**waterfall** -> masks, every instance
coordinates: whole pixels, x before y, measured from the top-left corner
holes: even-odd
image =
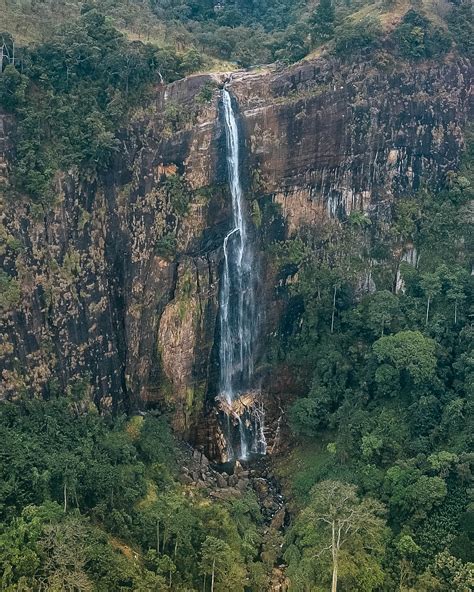
[[[225,237],[223,245],[224,258],[219,301],[220,342],[219,347],[220,375],[219,396],[224,412],[227,416],[226,425],[227,455],[232,459],[237,444],[239,458],[246,458],[249,453],[265,453],[266,445],[263,433],[263,414],[261,409],[257,410],[253,388],[255,349],[258,335],[259,325],[255,299],[255,263],[244,210],[245,205],[240,177],[239,132],[230,94],[225,88],[222,94],[226,140],[228,180],[232,204],[232,228]],[[229,417],[231,415],[238,430],[238,441],[233,443],[231,423]]]

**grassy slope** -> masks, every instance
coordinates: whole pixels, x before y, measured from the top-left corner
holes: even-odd
[[[79,14],[83,3],[79,0],[45,0],[41,2],[34,0],[0,0],[0,13],[1,17],[0,30],[11,32],[18,43],[22,44],[46,40],[55,26],[74,20]],[[145,41],[161,47],[168,45],[183,51],[193,45],[192,36],[185,26],[172,22],[167,23],[159,20],[152,10],[148,0],[96,0],[95,5],[112,19],[114,25],[131,40]],[[337,9],[356,22],[367,17],[377,17],[383,29],[390,32],[413,4],[408,0],[395,0],[389,3],[385,0],[370,2],[366,0],[354,0],[348,8],[344,0],[335,0]],[[419,7],[437,26],[443,26],[445,17],[449,9],[449,2],[445,0],[420,0]],[[300,13],[300,21],[305,23],[313,12],[317,3],[312,0],[308,0],[306,8]],[[210,68],[215,69],[219,66],[228,68],[229,64],[210,60]],[[322,53],[320,48],[309,55]]]

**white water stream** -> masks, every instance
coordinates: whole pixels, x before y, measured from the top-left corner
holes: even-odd
[[[224,261],[220,293],[220,346],[219,350],[220,366],[220,396],[230,410],[239,399],[243,401],[245,394],[251,392],[254,372],[255,349],[258,332],[258,317],[255,300],[255,269],[251,242],[249,238],[244,209],[244,198],[240,178],[239,134],[237,122],[229,92],[225,88],[222,93],[227,151],[228,179],[232,202],[232,215],[233,227],[226,236],[223,243]],[[257,453],[265,453],[266,444],[263,434],[263,415],[261,411],[257,426],[257,418],[252,416],[245,418],[240,414],[234,415],[239,427],[239,452],[235,454],[232,445],[231,428],[226,435],[229,457],[246,458],[250,452]]]

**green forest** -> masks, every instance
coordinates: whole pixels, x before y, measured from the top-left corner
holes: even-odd
[[[389,237],[373,236],[369,219],[353,212],[343,225],[275,246],[282,266],[300,275],[285,297],[294,302],[274,350],[276,357],[282,356],[302,382],[303,396],[294,401],[289,410],[289,423],[299,443],[288,459],[282,459],[280,471],[289,488],[299,516],[286,535],[284,555],[294,590],[328,590],[331,555],[317,552],[329,541],[329,525],[322,516],[341,515],[349,520],[354,508],[356,518],[340,547],[340,575],[342,590],[469,590],[472,585],[472,439],[473,337],[471,323],[474,285],[469,267],[472,250],[472,223],[465,217],[472,195],[472,153],[466,153],[466,168],[450,179],[449,185],[436,193],[425,192],[397,202]],[[396,293],[390,284],[361,299],[354,294],[354,277],[360,272],[361,250],[381,250],[390,241],[413,245],[419,261],[416,269],[408,262],[400,264],[404,287]],[[378,287],[393,276],[383,264],[372,269]],[[342,508],[329,510],[333,498],[339,498]],[[321,578],[321,587],[311,588],[309,583]],[[314,525],[320,520],[324,521],[316,535]],[[376,260],[384,261],[380,251]]]
[[[266,462],[287,509],[284,522],[276,526],[267,518],[256,487],[248,487],[236,496],[212,496],[209,484],[183,478],[183,466],[193,465],[192,449],[173,430],[169,404],[139,413],[100,413],[88,398],[87,375],[63,388],[53,380],[43,398],[19,388],[14,400],[0,400],[0,590],[7,592],[167,591],[190,592],[468,592],[474,588],[473,408],[474,398],[474,283],[473,266],[474,132],[467,127],[460,168],[447,171],[435,186],[425,185],[394,200],[383,223],[358,210],[267,241],[267,230],[283,213],[256,185],[248,192],[255,234],[279,282],[271,289],[282,315],[265,345],[264,364],[268,375],[284,374],[292,384],[283,412],[284,447]],[[117,160],[124,128],[152,100],[155,89],[196,73],[254,69],[273,62],[279,69],[323,54],[342,64],[373,53],[413,69],[454,55],[469,61],[473,51],[472,5],[464,0],[442,2],[341,0],[223,0],[101,0],[82,2],[0,0],[0,112],[16,122],[8,186],[0,186],[1,202],[28,204],[33,219],[48,222],[48,213],[58,205],[56,177],[63,171],[76,176],[77,184],[101,181]],[[0,312],[14,310],[22,299],[19,281],[7,266],[0,271]],[[179,218],[188,215],[187,187],[176,174],[164,183]],[[0,232],[0,255],[31,248]],[[165,236],[159,255],[172,260],[177,244]],[[216,88],[205,85],[196,101],[209,105]],[[181,113],[169,113],[171,136]],[[377,289],[361,289],[362,278]]]

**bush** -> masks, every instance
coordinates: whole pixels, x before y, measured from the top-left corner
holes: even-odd
[[[408,11],[395,31],[394,36],[400,48],[401,53],[408,58],[415,59],[430,58],[444,53],[449,50],[451,44],[451,40],[448,34],[440,29],[432,26],[430,22],[423,16],[413,10]]]
[[[0,105],[7,110],[13,111],[22,106],[25,100],[25,94],[27,87],[27,78],[21,74],[13,65],[9,64],[5,68],[3,72],[0,72]]]
[[[380,31],[380,24],[376,19],[366,18],[356,23],[347,21],[335,29],[335,53],[340,56],[349,56],[354,52],[370,48],[375,45]]]

